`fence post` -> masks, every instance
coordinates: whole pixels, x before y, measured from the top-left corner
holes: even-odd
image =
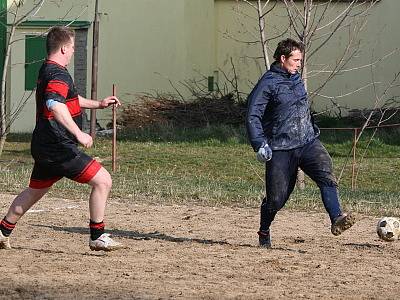
[[[112,126],[113,130],[112,149],[112,170],[115,174],[116,170],[116,136],[117,132],[116,123],[116,104],[113,104],[112,109],[112,121],[113,125]],[[116,86],[114,83],[112,86],[112,95],[115,96],[116,96]]]
[[[357,144],[358,128],[354,128],[354,132],[353,147],[353,153],[352,170],[352,176],[351,181],[352,191],[355,191],[356,189],[356,181],[355,177],[356,165],[356,150]]]

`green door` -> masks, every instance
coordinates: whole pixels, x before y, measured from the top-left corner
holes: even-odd
[[[37,79],[39,70],[41,66],[47,55],[46,50],[46,36],[40,36],[26,35],[25,40],[25,90],[32,90],[36,88]]]

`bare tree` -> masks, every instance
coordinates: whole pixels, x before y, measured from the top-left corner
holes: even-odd
[[[270,61],[268,53],[268,42],[266,28],[266,16],[273,10],[277,3],[277,1],[265,0],[250,1],[246,0],[236,0],[238,5],[241,2],[245,3],[255,11],[257,16],[256,22],[258,26],[256,31],[254,31],[253,36],[255,38],[254,42],[259,44],[261,48],[262,57],[264,64],[266,70],[268,70],[270,66]],[[248,18],[254,18],[240,11],[239,5],[237,7],[237,13]],[[273,5],[270,3],[273,2]]]
[[[305,50],[302,64],[302,77],[310,97],[310,106],[316,96],[330,100],[332,108],[340,110],[341,106],[338,100],[372,86],[374,84],[370,82],[343,95],[323,95],[322,91],[328,82],[338,75],[376,65],[384,59],[394,53],[392,52],[373,62],[358,66],[349,66],[353,58],[360,55],[362,46],[359,37],[360,33],[364,30],[371,9],[379,0],[350,0],[346,1],[332,0],[321,0],[317,1],[311,0],[283,0],[279,1],[265,0],[236,0],[237,4],[236,11],[239,17],[248,19],[257,26],[250,28],[238,19],[247,35],[247,39],[239,39],[227,31],[224,35],[239,42],[248,44],[261,45],[262,56],[252,58],[257,59],[263,59],[265,70],[269,69],[270,62],[269,55],[271,51],[269,44],[272,40],[279,38],[288,32],[293,35],[305,45]],[[330,46],[330,42],[338,36],[347,37],[347,42],[343,48],[338,50],[338,55],[329,61],[322,64],[315,63],[315,59],[322,50]],[[271,13],[277,6],[278,1],[282,4],[287,16],[278,20],[281,26],[271,23],[267,28],[266,21],[267,15]],[[318,77],[318,87],[311,91],[308,87],[308,79]],[[246,13],[246,10],[240,9],[240,4],[250,7],[255,13]]]
[[[312,105],[314,97],[317,95],[330,99],[332,103],[331,109],[334,108],[341,111],[341,105],[336,100],[344,95],[327,96],[320,93],[328,82],[338,75],[358,69],[372,66],[378,62],[356,67],[348,67],[349,62],[360,52],[360,44],[359,35],[365,27],[370,9],[380,0],[351,0],[346,3],[338,3],[341,1],[328,0],[324,1],[302,0],[304,1],[283,0],[291,27],[291,31],[304,45],[305,49],[302,64],[302,77],[310,96],[310,106]],[[328,46],[330,41],[336,36],[345,34],[348,38],[347,43],[342,51],[335,60],[312,69],[312,60],[323,48]],[[314,76],[318,76],[320,83],[314,91],[310,91],[308,87],[308,79]],[[304,173],[299,169],[298,178],[298,185],[300,189],[304,188]],[[357,92],[372,85],[368,83],[362,87],[359,87],[347,93],[349,95]],[[323,74],[325,78],[321,80]]]
[[[373,129],[373,132],[368,140],[365,148],[360,158],[358,165],[359,167],[353,166],[355,175],[352,179],[352,187],[354,191],[357,186],[357,179],[361,169],[360,167],[366,155],[369,147],[378,130],[385,127],[390,127],[392,126],[384,123],[388,122],[391,119],[399,112],[398,103],[391,94],[394,89],[398,89],[400,86],[400,72],[396,72],[391,81],[387,83],[381,92],[379,94],[377,84],[373,84],[373,99],[374,107],[367,112],[363,125],[357,130],[351,151],[349,152],[354,154],[354,160],[357,146],[362,136],[367,129]],[[338,181],[342,178],[347,162],[343,165]],[[374,127],[371,124],[373,119],[376,119]],[[372,69],[371,72],[373,76]]]
[[[361,45],[359,36],[365,27],[371,8],[380,0],[350,0],[345,2],[334,0],[317,1],[311,0],[296,1],[292,0],[283,0],[291,27],[291,32],[304,44],[305,48],[302,65],[302,75],[306,88],[308,87],[308,79],[319,76],[319,83],[315,90],[311,91],[307,89],[310,95],[311,105],[315,96],[320,96],[331,100],[332,106],[337,108],[341,105],[334,101],[344,96],[343,95],[327,96],[320,93],[324,88],[328,82],[338,75],[375,65],[382,59],[360,66],[348,66],[354,57],[360,54]],[[347,42],[342,49],[338,49],[338,56],[322,64],[313,63],[313,60],[322,49],[328,47],[332,40],[339,35],[343,37],[347,37]],[[368,83],[362,87],[359,87],[346,94],[348,95],[357,92],[372,85]]]
[[[270,56],[271,50],[269,46],[270,42],[284,35],[287,31],[288,27],[282,29],[274,25],[267,27],[267,17],[276,7],[278,0],[258,0],[254,1],[246,0],[236,0],[237,6],[236,4],[235,12],[237,16],[237,22],[242,29],[242,31],[248,35],[245,39],[238,38],[237,33],[233,34],[227,30],[222,34],[225,37],[247,45],[258,45],[261,55],[262,56],[246,56],[246,57],[254,60],[257,65],[262,61],[259,65],[262,73],[269,69],[271,62]],[[248,13],[246,8],[250,8],[253,13]],[[242,22],[243,18],[248,20],[251,22]]]
[[[29,97],[25,98],[25,100],[20,101],[20,103],[15,111],[13,116],[10,116],[9,120],[7,120],[6,93],[6,81],[9,62],[11,50],[12,45],[17,41],[14,37],[16,29],[21,23],[25,21],[31,16],[37,13],[43,5],[44,0],[39,1],[29,10],[24,14],[20,14],[21,7],[24,5],[24,1],[20,0],[15,0],[12,4],[8,10],[8,13],[13,16],[13,20],[11,23],[8,34],[8,39],[6,45],[1,83],[0,110],[0,156],[1,156],[7,136],[8,130],[10,125],[10,121],[13,121],[22,108],[26,101]],[[8,26],[5,23],[4,26]]]

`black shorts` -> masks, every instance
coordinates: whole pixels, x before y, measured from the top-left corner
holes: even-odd
[[[80,152],[76,157],[68,161],[53,163],[35,161],[30,180],[29,187],[35,189],[39,189],[51,187],[56,182],[62,178],[65,177],[80,183],[87,183],[94,177],[101,168],[101,164],[83,152]]]

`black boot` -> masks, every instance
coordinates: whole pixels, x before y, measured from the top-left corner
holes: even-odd
[[[268,231],[258,231],[259,239],[259,246],[263,248],[271,248],[271,241],[270,230],[266,230]]]
[[[276,210],[268,209],[267,204],[267,200],[268,199],[264,198],[261,205],[260,210],[260,230],[258,231],[259,239],[259,246],[265,248],[271,248],[270,226],[275,217],[275,216],[277,212]]]

